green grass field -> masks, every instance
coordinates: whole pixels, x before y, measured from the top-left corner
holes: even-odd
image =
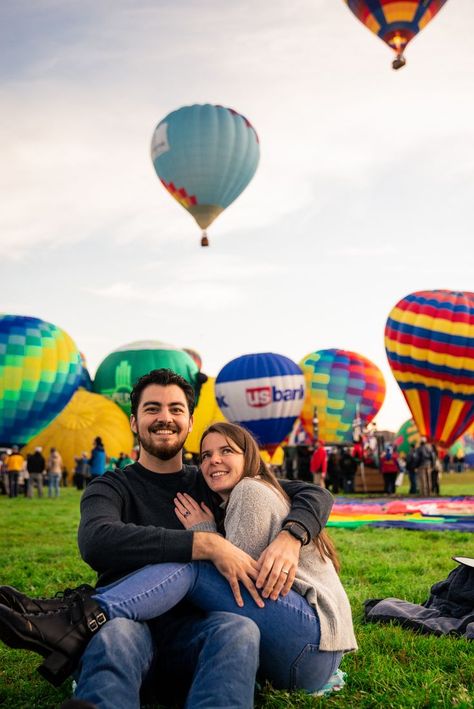
[[[395,626],[369,625],[363,624],[363,601],[369,598],[396,597],[419,603],[427,599],[432,584],[446,577],[455,564],[450,558],[455,555],[474,556],[474,535],[465,533],[416,531],[362,527],[358,529],[331,529],[331,535],[338,547],[343,564],[342,577],[352,605],[359,651],[344,658],[342,667],[348,674],[348,683],[342,691],[329,698],[313,699],[299,693],[274,692],[268,687],[259,694],[256,706],[262,709],[317,707],[339,708],[380,707],[384,709],[451,707],[469,709],[474,707],[474,646],[465,640],[418,635]],[[50,595],[63,588],[94,581],[94,573],[80,560],[76,545],[80,493],[67,487],[59,500],[17,499],[0,498],[0,584],[11,584],[32,595]],[[55,690],[34,671],[41,659],[36,654],[10,650],[0,643],[0,706],[6,709],[53,709],[70,695],[70,682]],[[443,495],[474,495],[474,472],[443,477],[441,489]]]

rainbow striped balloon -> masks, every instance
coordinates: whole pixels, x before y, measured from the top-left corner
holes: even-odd
[[[318,437],[326,443],[350,443],[353,439],[353,422],[358,415],[363,425],[369,423],[378,412],[383,404],[386,389],[383,375],[376,365],[360,354],[339,349],[327,349],[314,352],[304,357],[300,364],[306,383],[306,397],[300,417],[306,430],[312,435],[314,410],[316,407],[318,419]]]
[[[83,371],[80,354],[74,342],[65,332],[52,324],[30,316],[0,315],[0,443],[4,445],[24,444],[45,427],[59,414],[69,401],[80,384]]]
[[[389,314],[385,329],[385,347],[391,368],[408,404],[420,434],[448,448],[474,421],[474,293],[435,290],[415,292],[400,300]]]
[[[407,45],[419,31],[423,29],[438,12],[447,0],[344,0],[349,8],[358,19],[372,32],[378,36],[397,53],[397,59],[392,66],[397,69],[404,65],[403,53]]]

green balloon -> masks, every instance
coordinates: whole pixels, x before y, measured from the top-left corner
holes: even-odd
[[[119,405],[126,415],[130,416],[130,393],[136,380],[140,377],[155,369],[168,368],[180,375],[197,390],[199,370],[192,358],[184,351],[158,341],[141,341],[124,345],[107,356],[99,366],[93,384],[93,390],[98,393],[109,398]]]

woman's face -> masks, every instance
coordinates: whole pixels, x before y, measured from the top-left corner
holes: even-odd
[[[203,439],[201,449],[201,468],[206,482],[210,489],[217,493],[223,500],[227,500],[232,490],[241,479],[244,472],[244,454],[233,441],[228,439],[220,433],[212,432]]]

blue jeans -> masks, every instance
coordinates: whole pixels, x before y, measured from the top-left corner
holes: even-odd
[[[59,489],[60,479],[61,475],[53,474],[48,474],[48,497],[53,497],[53,492],[55,497],[59,497],[60,493],[60,487]]]
[[[322,688],[339,665],[343,653],[319,651],[320,635],[319,619],[315,611],[302,596],[291,590],[287,596],[276,601],[266,600],[264,609],[257,607],[247,591],[243,590],[244,608],[237,606],[229,585],[225,579],[210,562],[192,562],[187,564],[171,563],[150,565],[108,586],[97,589],[95,598],[111,619],[123,617],[142,622],[159,616],[174,606],[184,598],[202,611],[224,611],[249,618],[255,622],[260,631],[260,672],[275,688],[294,689],[304,689],[311,692]]]
[[[187,696],[184,706],[188,709],[250,709],[253,705],[255,676],[257,671],[260,636],[257,626],[250,620],[226,613],[213,612],[205,616],[190,615],[167,627],[159,635],[159,652],[153,664],[156,646],[149,624],[121,618],[109,621],[92,638],[81,660],[75,693],[75,697],[91,702],[99,709],[140,709],[140,689],[145,679],[154,680],[160,698],[160,684],[184,683]]]

